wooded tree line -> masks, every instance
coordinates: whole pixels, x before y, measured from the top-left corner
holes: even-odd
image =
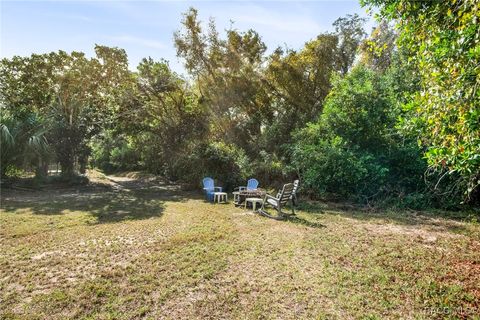
[[[416,208],[432,206],[452,207],[464,202],[478,205],[480,177],[480,141],[479,66],[480,47],[479,10],[474,1],[420,3],[400,0],[368,0],[363,4],[381,7],[381,20],[369,36],[364,29],[364,20],[355,14],[335,20],[333,32],[322,33],[299,50],[279,47],[269,54],[259,34],[253,30],[241,31],[231,28],[223,34],[216,29],[215,22],[201,23],[194,8],[184,14],[181,26],[174,36],[177,55],[183,60],[188,76],[184,77],[173,72],[166,61],[144,58],[133,73],[128,68],[127,55],[123,49],[95,46],[96,57],[88,58],[81,52],[57,52],[2,60],[0,68],[1,86],[1,172],[3,177],[13,174],[26,165],[35,167],[38,179],[45,177],[48,162],[60,162],[63,178],[70,179],[76,175],[74,163],[78,163],[80,174],[89,165],[110,172],[121,170],[145,170],[197,186],[204,175],[213,176],[227,188],[242,184],[247,177],[254,176],[265,185],[278,185],[299,175],[304,193],[314,198],[323,197],[352,200],[363,203],[384,203]]]

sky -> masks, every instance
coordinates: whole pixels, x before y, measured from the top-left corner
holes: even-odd
[[[134,70],[143,57],[150,57],[156,60],[163,58],[167,60],[174,71],[184,73],[182,61],[177,59],[172,34],[181,27],[182,14],[190,7],[195,7],[199,12],[199,16],[205,26],[211,16],[215,19],[218,31],[229,29],[233,20],[233,28],[243,31],[252,28],[258,32],[271,53],[278,46],[299,49],[308,41],[315,38],[319,33],[333,30],[332,23],[339,17],[355,13],[370,19],[365,27],[368,33],[374,25],[373,20],[359,4],[357,0],[302,1],[112,1],[8,1],[0,0],[0,56],[9,58],[15,55],[27,56],[33,53],[43,53],[61,50],[68,51],[82,51],[93,57],[95,44],[119,47],[125,49],[128,55],[130,68]]]

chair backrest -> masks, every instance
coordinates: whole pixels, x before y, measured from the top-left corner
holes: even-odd
[[[209,177],[205,177],[203,180],[203,185],[204,189],[214,189],[214,181],[213,179]]]
[[[278,196],[280,204],[284,205],[285,204],[286,204],[291,197],[293,192],[294,186],[294,184],[290,183],[288,183],[283,186],[282,190]]]
[[[259,183],[256,179],[252,178],[253,179],[249,179],[247,183],[247,190],[254,190],[258,188]]]
[[[294,180],[293,185],[294,186],[293,189],[292,195],[295,196],[297,191],[299,187],[299,180],[297,179],[298,180]]]

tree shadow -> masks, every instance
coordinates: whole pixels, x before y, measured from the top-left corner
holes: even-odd
[[[165,202],[181,202],[201,197],[197,194],[192,192],[183,192],[179,188],[159,185],[142,188],[134,189],[120,188],[91,185],[90,187],[76,188],[67,188],[58,190],[42,191],[7,191],[3,190],[1,208],[7,212],[14,213],[28,210],[37,215],[64,215],[76,211],[83,211],[96,218],[93,224],[112,223],[131,220],[142,220],[162,216],[165,208]]]
[[[290,215],[285,218],[285,222],[286,221],[296,224],[301,225],[308,227],[315,228],[326,228],[326,225],[322,224],[318,222],[308,220],[295,215]]]
[[[310,215],[318,217],[325,214],[334,215],[367,222],[379,222],[392,223],[407,226],[427,227],[433,229],[445,230],[455,233],[460,233],[468,231],[465,222],[476,221],[480,220],[480,212],[476,211],[444,211],[440,210],[418,211],[403,209],[390,209],[374,208],[356,205],[348,203],[325,203],[309,201],[304,201],[298,206],[298,210]]]
[[[291,205],[288,205],[282,208],[282,214],[279,214],[279,212],[273,208],[270,207],[266,208],[265,207],[258,213],[265,217],[274,219],[280,221],[284,221],[303,226],[314,228],[326,228],[326,225],[322,224],[318,222],[307,219],[298,215],[299,211],[297,214],[293,214]],[[311,216],[310,217],[315,219],[317,217]],[[305,214],[301,214],[302,216]],[[298,209],[297,207],[294,208]]]

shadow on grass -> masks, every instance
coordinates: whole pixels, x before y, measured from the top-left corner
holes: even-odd
[[[326,228],[326,226],[320,223],[313,221],[308,220],[297,216],[287,216],[284,220],[295,224],[302,225],[307,227],[316,228]]]
[[[316,220],[317,217],[313,216],[307,216],[307,218],[314,218],[312,219],[305,219],[303,213],[301,216],[292,214],[291,211],[292,210],[290,206],[287,206],[282,209],[283,214],[279,215],[278,211],[270,207],[266,208],[265,207],[260,211],[258,212],[261,216],[283,222],[289,222],[295,224],[313,228],[326,228],[326,225],[325,225],[313,220]]]
[[[8,193],[2,201],[1,208],[7,212],[14,212],[18,210],[29,209],[33,214],[44,215],[61,215],[66,214],[70,211],[83,211],[95,217],[97,223],[112,223],[130,220],[139,220],[162,216],[166,201],[182,202],[187,200],[201,198],[196,193],[184,192],[172,186],[150,186],[136,189],[100,188],[93,186],[89,188],[72,188],[57,190],[30,192],[22,192]]]
[[[374,209],[346,203],[325,203],[309,201],[304,201],[298,206],[298,210],[318,218],[326,214],[339,216],[362,221],[381,221],[389,222],[406,226],[413,226],[437,228],[441,228],[456,233],[461,233],[468,230],[465,225],[458,222],[470,222],[480,220],[480,212],[470,211],[443,211],[439,210],[419,211],[395,209],[384,209],[378,208]]]

